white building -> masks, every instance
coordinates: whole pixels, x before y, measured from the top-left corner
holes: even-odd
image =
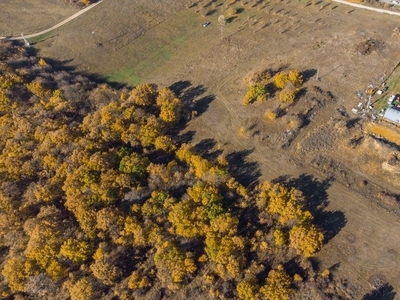
[[[391,107],[389,107],[386,111],[384,115],[384,118],[388,121],[398,124],[400,124],[400,110],[395,109]]]

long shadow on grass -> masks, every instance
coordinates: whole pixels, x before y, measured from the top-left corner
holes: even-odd
[[[396,293],[394,290],[394,288],[390,285],[386,283],[386,284],[367,294],[361,299],[366,300],[391,300],[395,299]]]
[[[296,178],[288,178],[287,176],[283,176],[274,182],[280,182],[286,185],[286,186],[295,188],[301,191],[304,197],[306,209],[312,213],[314,217],[314,223],[324,231],[325,239],[325,243],[329,242],[333,237],[337,235],[347,222],[346,218],[343,212],[339,211],[327,211],[325,210],[329,203],[327,191],[333,179],[330,177],[322,181],[321,181],[309,174],[303,174]]]
[[[316,75],[317,71],[316,69],[308,69],[306,70],[305,70],[301,73],[303,78],[303,82],[307,82],[308,81],[315,75]]]
[[[186,110],[193,112],[192,117],[202,115],[208,108],[210,103],[215,99],[215,95],[204,95],[207,89],[202,85],[192,86],[192,83],[189,81],[178,81],[170,86],[170,88],[181,100]]]
[[[214,139],[208,138],[210,139],[204,139],[202,140],[194,146],[194,151],[198,154],[210,161],[216,161],[217,157],[222,154],[222,150],[214,150],[213,152],[213,149],[217,143]]]
[[[261,175],[261,171],[260,170],[257,162],[252,161],[248,161],[247,158],[254,150],[243,150],[228,154],[226,158],[229,164],[228,170],[230,174],[238,180],[242,184],[247,187],[252,188],[259,183],[259,179]]]

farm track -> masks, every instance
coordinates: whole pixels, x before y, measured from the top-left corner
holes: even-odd
[[[347,5],[358,8],[369,10],[381,13],[387,13],[385,14],[400,16],[400,12],[395,12],[384,9],[381,9],[367,6],[359,4],[353,3],[343,0],[332,0],[335,2]]]

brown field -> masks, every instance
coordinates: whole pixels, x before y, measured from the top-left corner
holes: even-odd
[[[193,131],[193,144],[209,138],[210,148],[223,148],[225,152],[240,151],[243,155],[236,158],[237,164],[242,166],[240,174],[246,183],[281,177],[295,178],[305,194],[314,195],[317,204],[327,202],[325,219],[321,216],[320,224],[328,225],[329,241],[317,256],[322,270],[334,266],[334,275],[338,278],[347,278],[358,299],[385,281],[400,293],[400,216],[398,207],[388,207],[379,202],[377,195],[381,192],[400,193],[400,183],[398,176],[382,168],[391,153],[400,149],[368,137],[363,129],[369,121],[365,119],[358,120],[350,110],[358,104],[357,91],[364,91],[369,84],[377,84],[385,80],[400,60],[400,36],[392,34],[400,18],[340,5],[330,1],[265,1],[252,8],[237,1],[235,5],[241,12],[225,25],[222,39],[217,19],[223,10],[223,5],[206,8],[212,13],[204,18],[197,12],[198,6],[186,8],[185,1],[150,0],[118,1],[105,0],[100,5],[55,31],[32,41],[42,57],[59,60],[82,71],[110,81],[134,85],[140,82],[154,82],[162,86],[172,85],[184,95],[191,93],[197,97],[201,114],[191,121],[186,131]],[[285,115],[274,121],[265,121],[264,112],[280,105],[275,96],[264,103],[242,106],[242,99],[246,89],[242,79],[250,72],[264,68],[289,70],[297,68],[305,71],[305,91],[294,104],[288,107]],[[17,29],[10,31],[9,27],[16,13],[16,4],[0,5],[0,10],[7,12],[0,23],[0,32],[5,35],[42,29],[51,25],[40,19],[20,21]],[[58,6],[49,6],[48,15],[57,23],[61,17],[73,13],[75,9],[60,2]],[[296,131],[290,130],[291,122],[295,116],[304,113],[305,107],[313,109],[307,123]],[[370,54],[360,55],[355,47],[369,38],[374,39],[376,46]],[[33,9],[45,9],[36,1],[31,1]],[[210,20],[210,25],[204,29],[200,24]],[[316,104],[314,99],[323,99],[322,103]]]

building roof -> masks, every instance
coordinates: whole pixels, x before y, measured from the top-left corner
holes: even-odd
[[[383,117],[389,121],[393,122],[397,124],[400,124],[400,110],[394,109],[396,108],[389,107],[386,111]]]

